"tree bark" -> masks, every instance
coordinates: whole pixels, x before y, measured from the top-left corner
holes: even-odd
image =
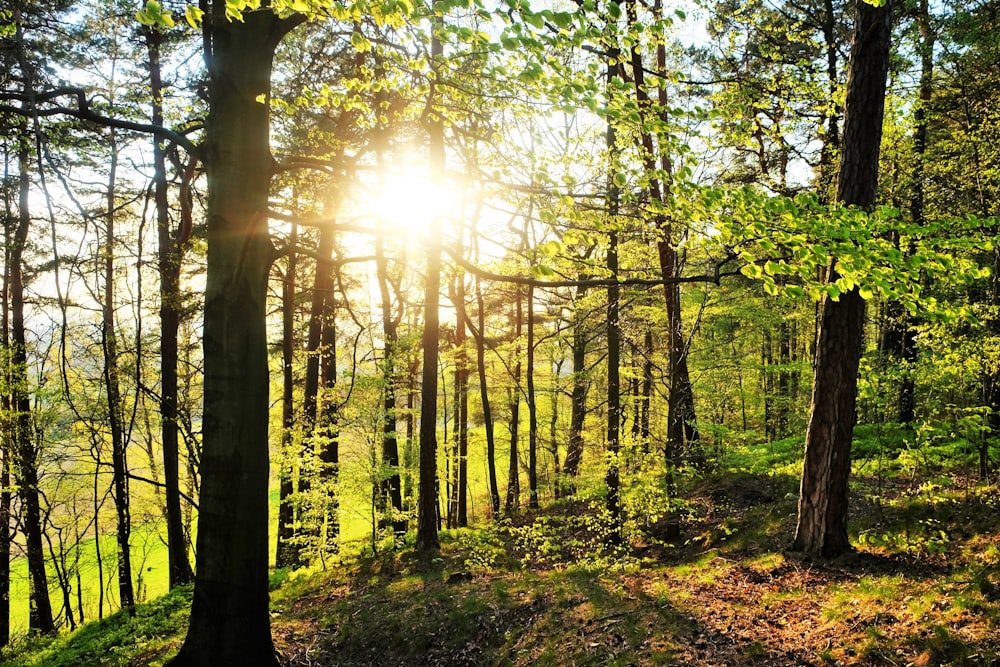
[[[536,396],[534,378],[535,353],[534,312],[534,287],[529,284],[527,292],[527,320],[526,361],[526,378],[527,404],[529,415],[528,462],[529,507],[535,509],[539,507],[538,489],[537,456],[538,430]]]
[[[457,277],[455,306],[456,312],[456,332],[455,343],[458,353],[456,357],[456,427],[455,434],[457,446],[457,508],[456,517],[458,527],[468,526],[468,445],[469,441],[468,424],[468,398],[469,372],[467,356],[465,351],[466,327],[465,299],[466,295],[465,276],[461,271]]]
[[[504,511],[507,516],[512,516],[518,513],[520,509],[519,446],[519,432],[522,365],[521,358],[520,341],[523,331],[523,306],[520,286],[514,284],[516,309],[515,318],[515,362],[513,368],[513,385],[510,395],[510,445],[508,461],[508,483]]]
[[[295,340],[294,322],[298,256],[295,250],[298,240],[298,226],[293,223],[289,238],[290,251],[282,284],[282,446],[282,461],[279,473],[279,503],[275,562],[277,567],[294,567],[297,563],[297,553],[292,544],[294,537],[295,503],[292,497],[294,493],[294,470],[292,446],[292,435],[295,424],[294,389],[294,375],[293,371]]]
[[[114,256],[115,190],[117,173],[118,151],[115,130],[110,129],[111,153],[106,201],[107,210],[104,249],[104,287],[102,315],[102,345],[104,357],[103,373],[108,411],[107,415],[112,447],[113,495],[116,510],[117,524],[116,537],[118,549],[117,569],[120,606],[131,615],[135,612],[135,600],[133,588],[130,547],[131,526],[128,464],[118,361],[117,333],[115,319],[115,269]]]
[[[485,338],[485,307],[481,281],[478,275],[475,279],[477,306],[477,326],[473,331],[476,344],[477,365],[487,448],[486,452],[490,499],[493,518],[498,517],[501,509],[499,489],[497,480],[494,423],[488,389],[487,372],[485,360],[486,343]]]
[[[169,584],[170,588],[191,582],[193,575],[188,553],[188,543],[183,527],[179,487],[178,366],[178,335],[181,312],[180,272],[184,248],[190,236],[191,226],[190,206],[182,201],[182,222],[175,234],[171,232],[169,214],[168,187],[166,171],[166,154],[163,139],[153,138],[154,196],[157,223],[160,288],[160,334],[161,344],[160,367],[160,399],[162,454],[163,458],[165,515],[167,530]],[[163,126],[163,90],[160,49],[163,32],[152,28],[144,28],[143,33],[147,47],[152,106],[151,123]]]
[[[865,303],[856,287],[836,300],[824,298],[814,366],[814,383],[799,500],[798,523],[791,549],[822,557],[831,557],[851,550],[847,531],[848,509],[848,484],[851,462],[851,444],[856,417],[857,373],[863,346]],[[837,199],[844,204],[870,209],[876,202],[878,165],[890,49],[892,0],[877,8],[859,0],[851,50]],[[836,266],[830,266],[829,280],[837,280]]]
[[[395,369],[398,341],[399,318],[393,314],[392,299],[389,286],[388,264],[384,250],[384,239],[380,236],[375,239],[376,270],[380,293],[383,333],[383,404],[382,427],[382,464],[390,468],[391,472],[380,482],[380,494],[385,504],[386,500],[396,516],[391,522],[395,534],[400,535],[406,532],[407,521],[401,518],[403,509],[402,500],[397,431],[396,386],[396,376]]]
[[[226,2],[213,1],[210,15],[205,17],[210,106],[204,150],[208,179],[208,251],[204,324],[204,415],[195,586],[188,632],[179,654],[169,664],[175,667],[202,667],[229,665],[277,667],[278,663],[270,634],[268,596],[268,392],[267,339],[265,330],[267,283],[274,250],[268,233],[267,210],[273,159],[270,152],[268,100],[273,56],[280,39],[303,17],[280,18],[266,10],[245,12],[242,21],[229,21],[225,14]]]
[[[580,311],[582,307],[581,302],[586,289],[578,287],[576,293],[576,308],[574,312],[573,330],[571,347],[573,370],[572,380],[570,425],[567,451],[563,469],[564,473],[563,490],[565,494],[575,493],[575,479],[579,474],[584,448],[583,432],[585,423],[588,383],[586,375],[586,358],[589,336],[585,318]]]
[[[27,240],[31,219],[29,204],[30,187],[29,166],[29,135],[26,125],[20,124],[18,138],[19,194],[18,219],[10,252],[8,269],[11,324],[10,377],[13,434],[12,445],[15,462],[15,481],[22,507],[22,531],[25,536],[29,583],[29,629],[49,634],[55,630],[49,593],[45,563],[38,481],[37,452],[28,388],[26,336],[24,305],[23,253]]]
[[[680,454],[686,450],[690,458],[696,462],[701,460],[701,456],[693,392],[687,364],[687,349],[683,334],[679,284],[664,283],[664,301],[668,322],[670,392],[668,402],[668,420],[666,458],[668,468],[678,465]],[[649,174],[656,173],[657,167],[665,177],[663,181],[658,178],[650,178],[647,188],[650,201],[662,207],[652,215],[658,234],[656,245],[660,271],[663,278],[669,280],[678,275],[679,263],[672,222],[663,210],[670,199],[673,174],[672,162],[665,148],[657,145],[652,132],[646,129],[638,137],[645,168]],[[658,87],[658,109],[654,109],[645,87],[645,69],[640,46],[636,43],[630,50],[630,54],[636,102],[641,113],[651,122],[667,123],[668,98],[665,84],[667,80],[665,47],[661,42],[656,49],[656,70],[661,77]],[[626,6],[629,22],[637,24],[636,0],[630,0]],[[654,12],[658,14],[663,10],[661,0],[655,0]]]
[[[622,541],[622,518],[621,514],[619,464],[621,413],[620,398],[620,367],[621,335],[619,326],[620,288],[617,282],[619,268],[617,220],[620,203],[620,189],[615,179],[616,167],[617,133],[614,125],[609,120],[606,130],[606,146],[610,157],[606,201],[607,224],[610,229],[606,259],[606,267],[612,280],[607,289],[606,331],[607,347],[607,460],[605,478],[607,490],[606,507],[611,519],[607,540],[610,546],[619,546]],[[609,30],[614,41],[609,47],[606,65],[606,87],[610,98],[619,76],[617,37],[613,28]]]
[[[437,372],[438,358],[441,255],[441,221],[436,217],[430,224],[427,252],[427,272],[425,285],[424,328],[422,338],[423,356],[419,459],[418,523],[415,548],[418,552],[427,555],[439,552],[438,523],[437,434]],[[429,166],[433,181],[438,184],[443,183],[446,161],[443,118],[433,117],[428,124],[429,148]],[[443,55],[443,46],[439,38],[434,34],[431,45],[432,67],[436,70]]]

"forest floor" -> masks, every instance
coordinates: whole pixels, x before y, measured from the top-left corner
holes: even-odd
[[[724,666],[885,665],[1000,665],[1000,494],[997,487],[956,476],[928,480],[853,478],[851,527],[856,553],[823,563],[785,552],[795,526],[795,477],[732,472],[712,476],[689,489],[671,517],[653,517],[626,525],[627,548],[609,552],[599,516],[601,500],[560,502],[487,527],[443,532],[441,556],[428,563],[415,558],[411,549],[355,557],[325,572],[300,572],[276,577],[272,598],[272,624],[276,647],[288,667],[347,665],[639,665]],[[106,619],[46,647],[26,646],[4,665],[161,665],[181,644],[189,591],[182,591],[152,603],[133,621]],[[644,499],[626,496],[636,510]]]

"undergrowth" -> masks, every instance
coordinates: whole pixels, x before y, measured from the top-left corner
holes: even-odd
[[[961,466],[942,466],[930,477],[913,476],[904,434],[862,430],[852,485],[852,536],[857,552],[829,562],[816,562],[785,552],[794,529],[798,488],[794,465],[801,455],[801,440],[736,447],[706,472],[675,471],[671,493],[662,469],[628,469],[623,477],[624,547],[611,546],[603,495],[598,488],[545,505],[541,509],[479,527],[442,531],[442,551],[431,561],[414,556],[411,541],[376,552],[369,546],[341,549],[341,563],[327,570],[276,571],[272,577],[272,625],[278,654],[288,667],[335,665],[789,665],[987,665],[1000,660],[1000,494],[995,486],[969,478]],[[121,613],[57,638],[24,638],[5,652],[6,666],[159,665],[180,647],[191,593],[183,588],[140,608],[133,619]]]

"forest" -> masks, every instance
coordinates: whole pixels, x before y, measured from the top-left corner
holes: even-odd
[[[0,665],[220,665],[1000,665],[1000,246],[1000,1],[990,0],[235,0],[0,0],[3,267],[0,324]]]

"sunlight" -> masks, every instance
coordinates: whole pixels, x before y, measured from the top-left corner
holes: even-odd
[[[369,201],[360,203],[360,208],[371,216],[377,223],[387,225],[400,235],[415,234],[422,238],[427,234],[432,222],[440,220],[450,212],[455,202],[455,194],[439,184],[434,183],[425,169],[408,166],[399,170],[387,172],[380,177],[380,182],[374,189]]]

